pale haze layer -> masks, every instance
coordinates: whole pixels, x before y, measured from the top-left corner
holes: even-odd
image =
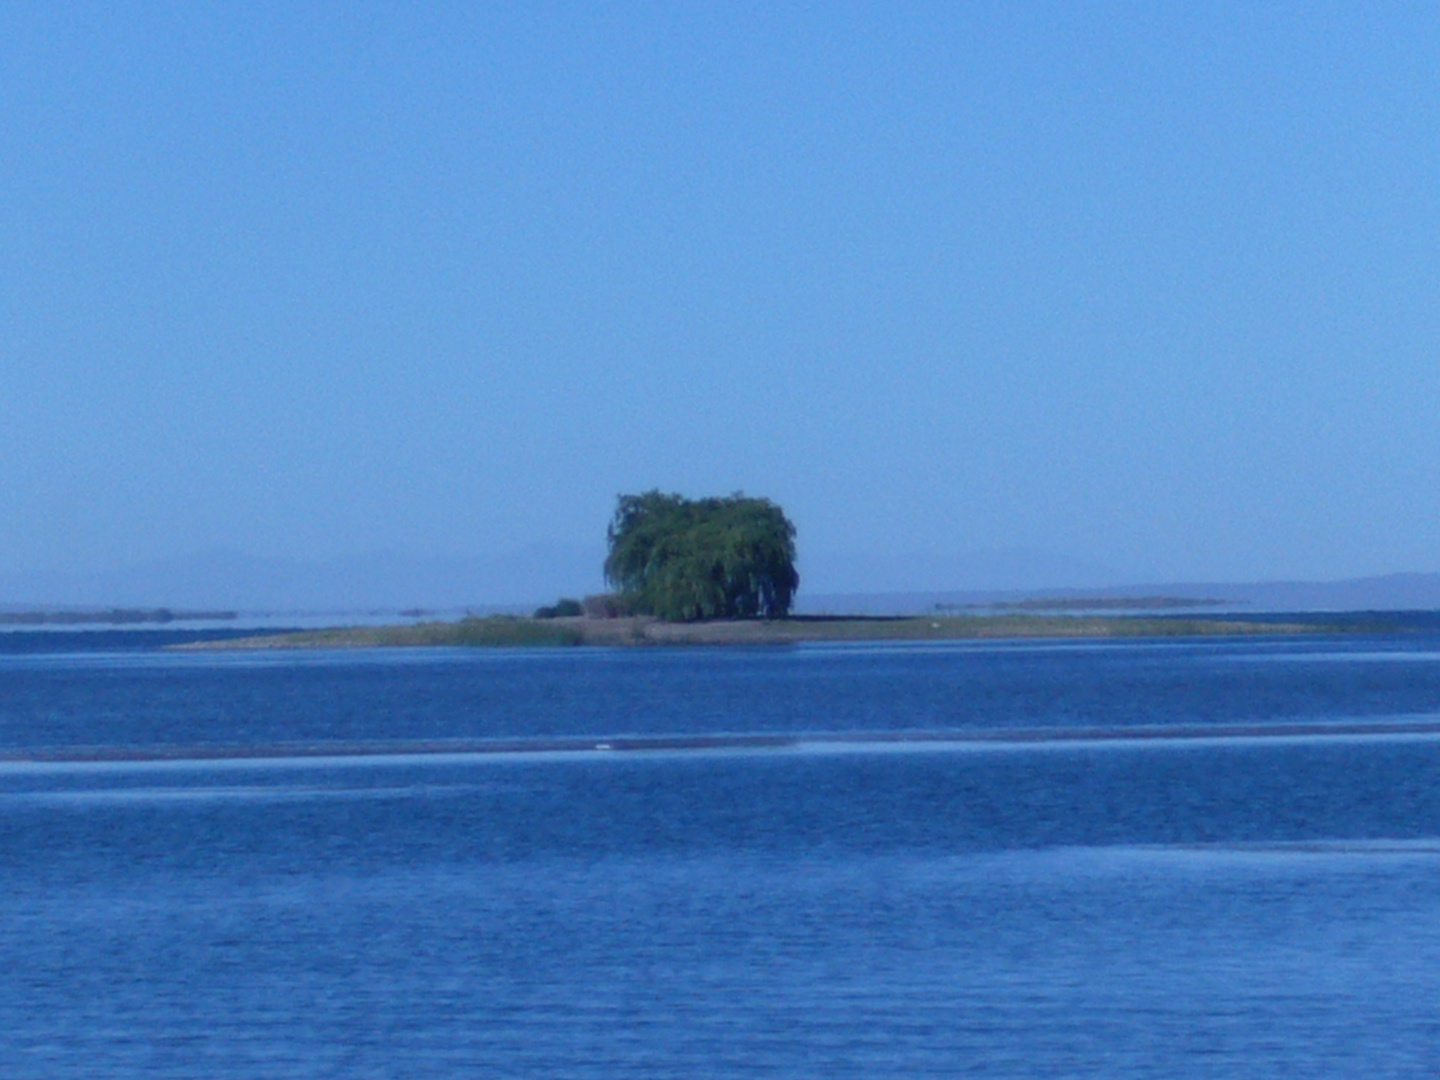
[[[0,576],[91,574],[197,556],[308,563],[494,560],[524,551],[599,553],[616,494],[658,487],[694,496],[740,490],[778,500],[798,526],[803,591],[1005,586],[983,567],[1007,564],[1030,584],[1342,577],[1440,568],[1440,11],[1425,4],[839,4],[776,12],[773,5],[128,4],[109,7],[11,3],[0,21]],[[579,591],[598,584],[598,568],[557,582]]]

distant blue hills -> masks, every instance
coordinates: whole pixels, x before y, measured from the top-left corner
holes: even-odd
[[[538,544],[490,557],[418,557],[385,551],[316,561],[260,557],[224,550],[88,573],[56,572],[0,575],[0,607],[155,607],[277,612],[338,611],[387,611],[419,608],[440,610],[524,608],[559,596],[601,591],[604,550]]]
[[[602,590],[602,546],[536,544],[488,557],[420,557],[387,551],[314,561],[259,557],[223,550],[93,572],[0,573],[0,609],[159,608],[253,612],[354,612],[527,610],[561,596],[580,596]],[[802,587],[797,599],[797,613],[898,614],[1030,605],[1035,601],[1133,600],[1150,596],[1192,601],[1207,610],[1280,611],[1369,610],[1440,610],[1440,573],[1400,573],[1335,581],[1215,582],[1211,581],[1114,583],[1122,576],[1112,569],[1048,553],[1017,549],[938,555],[868,555],[800,561]]]
[[[1299,581],[1249,582],[1166,582],[1084,588],[1068,587],[1044,589],[931,591],[801,594],[797,603],[797,614],[922,614],[940,611],[961,613],[1020,608],[1043,611],[1036,601],[1055,600],[1055,609],[1107,609],[1106,601],[1134,601],[1150,598],[1166,600],[1162,610],[1291,612],[1440,610],[1440,573],[1400,573],[1327,582]],[[1194,604],[1177,603],[1188,599]]]

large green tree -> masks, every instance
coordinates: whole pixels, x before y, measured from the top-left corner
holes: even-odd
[[[800,580],[795,568],[795,529],[779,506],[767,499],[735,495],[694,500],[653,490],[639,495],[621,495],[608,533],[609,551],[604,567],[607,580],[621,593],[630,609],[672,620],[727,618],[777,618],[787,615]]]

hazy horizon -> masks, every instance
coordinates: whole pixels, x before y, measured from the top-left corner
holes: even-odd
[[[525,611],[563,596],[579,597],[604,590],[601,546],[532,545],[486,557],[417,558],[398,552],[373,552],[315,561],[253,557],[238,551],[218,549],[183,557],[86,572],[0,573],[0,610],[99,610],[116,607],[189,611],[294,612]],[[1295,610],[1440,607],[1440,574],[1400,573],[1360,579],[1224,581],[1125,579],[1103,568],[1034,549],[954,553],[862,554],[837,562],[800,559],[801,583],[796,610],[800,613],[878,613],[929,610],[937,602],[969,602],[1048,595],[1161,595],[1228,600],[1237,606]]]

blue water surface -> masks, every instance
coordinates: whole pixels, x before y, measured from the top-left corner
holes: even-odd
[[[1386,721],[1440,717],[1440,633],[1423,625],[1395,634],[1210,641],[646,650],[435,650],[262,654],[175,654],[154,631],[0,639],[0,848],[0,1074],[7,1077],[810,1076],[1434,1076],[1440,1052],[1440,737],[1385,729]],[[793,735],[784,745],[648,751],[385,754],[418,741],[724,734]],[[965,735],[997,729],[1205,727],[1223,737],[977,743]],[[255,746],[254,757],[66,761],[65,748],[106,747],[144,759],[146,747]],[[866,734],[918,730],[956,734],[954,742],[870,743]],[[286,756],[287,744],[354,746],[363,756]],[[1295,724],[1344,724],[1333,734],[1293,734]]]

